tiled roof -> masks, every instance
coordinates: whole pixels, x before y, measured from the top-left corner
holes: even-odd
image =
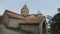
[[[41,15],[40,17],[30,18],[25,18],[25,22],[28,23],[40,23],[42,21],[43,17]]]
[[[13,18],[20,19],[24,19],[24,17],[20,15],[7,10],[6,14],[10,17]]]
[[[23,19],[22,23],[23,22],[25,23],[23,24],[28,23],[40,23],[43,19],[45,17],[41,16],[38,16],[38,15],[33,18],[28,18],[21,15],[20,15],[10,12],[7,11],[6,13],[9,17],[19,19]]]

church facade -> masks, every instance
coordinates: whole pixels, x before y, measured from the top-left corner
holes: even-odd
[[[21,10],[21,14],[17,14],[8,10],[5,10],[5,11],[2,18],[2,24],[3,24],[7,27],[12,27],[16,28],[17,27],[21,27],[23,30],[32,31],[32,34],[47,34],[47,30],[46,21],[45,17],[40,13],[36,14],[29,14],[29,10],[27,6],[25,4]],[[24,34],[23,32],[22,34]]]

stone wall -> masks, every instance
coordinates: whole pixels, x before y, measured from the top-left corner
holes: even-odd
[[[33,34],[39,34],[40,30],[39,32],[39,25],[33,25],[35,24],[31,25],[21,25],[19,26],[22,30],[27,31],[31,31],[32,33]]]
[[[35,24],[30,24],[30,25],[19,25],[19,23],[22,23],[22,20],[19,20],[19,19],[13,19],[13,18],[9,18],[9,22],[8,23],[10,24],[8,25],[9,27],[18,27],[19,26],[23,31],[19,31],[22,32],[22,34],[25,34],[26,31],[31,31],[32,32],[32,34],[39,34],[40,31],[39,31],[39,25],[36,24],[36,25]],[[24,32],[25,31],[25,32]]]
[[[9,23],[8,27],[18,27],[18,24],[23,21],[18,19],[9,18],[8,24]]]
[[[2,18],[2,24],[6,25],[5,26],[9,25],[8,22],[8,17],[5,13]]]

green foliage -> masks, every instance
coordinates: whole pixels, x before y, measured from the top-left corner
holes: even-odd
[[[51,19],[53,21],[50,23],[50,26],[51,26],[51,31],[54,34],[54,33],[57,33],[58,34],[59,31],[60,31],[60,13],[57,14]],[[59,33],[60,34],[60,33]]]
[[[56,24],[57,26],[59,22],[60,24],[60,13],[56,14],[51,20],[53,22],[50,22],[51,25]]]
[[[25,33],[26,34],[32,34],[32,32],[30,31],[24,30],[20,27],[15,28],[11,27],[7,28],[13,30],[20,32],[20,31]]]

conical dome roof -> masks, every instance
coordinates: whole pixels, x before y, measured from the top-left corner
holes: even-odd
[[[22,9],[28,9],[26,4],[25,4]]]
[[[37,14],[38,14],[42,15],[42,13],[38,10]]]

